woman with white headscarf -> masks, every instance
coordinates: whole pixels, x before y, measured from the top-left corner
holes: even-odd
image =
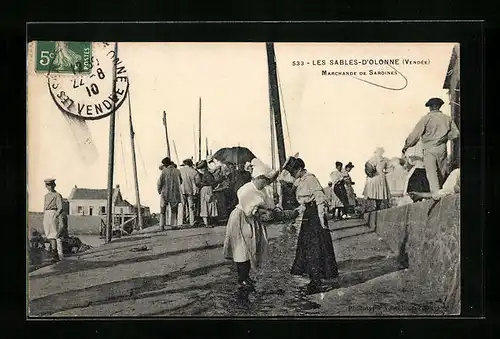
[[[255,158],[251,161],[252,171],[252,178],[256,178],[257,176],[261,175],[266,172],[269,168],[268,166],[263,163],[260,159],[256,158]],[[268,207],[272,209],[276,207],[275,205],[273,191],[272,187],[269,185],[263,189],[263,193],[265,194],[265,200]]]
[[[387,159],[383,157],[384,149],[380,147],[377,147],[372,157],[365,163],[365,172],[367,176],[363,194],[366,199],[375,200],[376,210],[380,210],[382,201],[388,201],[389,197],[389,187],[386,179],[386,175],[388,163]]]
[[[259,166],[260,170],[252,180],[241,187],[237,192],[238,204],[229,216],[224,244],[224,258],[233,260],[236,264],[238,276],[238,283],[240,287],[240,292],[249,293],[254,290],[255,281],[249,277],[250,269],[257,269],[267,253],[267,232],[260,220],[261,215],[271,210],[267,205],[264,189],[277,179],[278,172],[273,170],[266,166]]]

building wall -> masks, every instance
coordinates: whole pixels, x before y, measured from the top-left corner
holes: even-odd
[[[418,284],[426,287],[435,294],[436,300],[442,300],[447,308],[447,314],[459,314],[460,310],[460,194],[449,194],[437,202],[431,199],[426,201],[383,210],[368,214],[368,224],[398,256],[399,262],[409,264],[408,275],[414,279],[409,279],[404,282],[406,288],[411,289],[411,284]]]
[[[90,207],[93,207],[93,211],[92,215],[106,215],[107,201],[105,200],[72,200],[69,202],[70,208],[70,215],[90,215],[90,210],[89,212]],[[83,210],[83,212],[78,210],[80,206]],[[104,208],[104,212],[103,214],[101,208],[105,207]]]
[[[70,207],[69,208],[70,215],[90,215],[90,207],[92,207],[93,211],[92,215],[106,215],[107,213],[106,209],[107,209],[107,200],[73,200],[69,202]],[[133,207],[128,206],[113,206],[113,214],[129,214],[134,213]],[[78,207],[80,207],[83,212],[79,211]],[[102,212],[102,208],[104,208],[104,212]]]
[[[114,213],[117,214],[134,214],[135,212],[133,208],[134,207],[128,206],[115,206],[114,209]]]

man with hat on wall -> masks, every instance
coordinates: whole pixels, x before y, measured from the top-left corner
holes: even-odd
[[[176,227],[177,219],[178,205],[182,202],[181,197],[181,188],[182,180],[180,171],[176,168],[174,166],[170,159],[167,157],[162,160],[164,167],[161,171],[160,177],[157,184],[158,193],[160,194],[160,227],[163,231],[166,223],[166,217],[167,207],[170,207],[170,219],[169,223]]]
[[[427,178],[429,182],[430,190],[432,195],[437,195],[446,176],[448,170],[447,157],[447,142],[455,139],[459,137],[459,131],[452,118],[446,115],[439,110],[444,103],[441,98],[430,98],[424,106],[429,107],[430,112],[419,120],[417,124],[406,140],[402,152],[404,154],[408,148],[416,145],[421,139],[424,158],[424,164],[426,171]]]
[[[48,191],[44,198],[44,216],[43,223],[45,236],[50,241],[51,249],[53,256],[53,261],[56,262],[63,258],[63,254],[62,241],[60,237],[60,232],[63,230],[61,217],[63,212],[63,199],[60,193],[55,190],[56,184],[54,178],[44,179],[45,186]]]

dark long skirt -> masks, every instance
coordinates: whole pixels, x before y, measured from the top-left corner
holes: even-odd
[[[316,203],[306,205],[306,209],[304,213],[300,231],[298,236],[298,240],[295,259],[291,271],[291,275],[300,275],[307,273],[312,280],[326,279],[330,279],[338,276],[338,270],[331,236],[328,229],[323,229],[320,223]]]
[[[426,174],[426,170],[422,168],[417,168],[413,173],[409,179],[408,182],[407,192],[415,192],[426,193],[430,192],[429,182],[428,181]]]
[[[349,204],[349,202],[347,194],[345,187],[343,183],[339,183],[335,185],[334,186],[334,192],[337,196],[344,206],[346,208],[348,208]]]

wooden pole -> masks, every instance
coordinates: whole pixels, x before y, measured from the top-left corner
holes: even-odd
[[[176,157],[177,162],[180,166],[180,163],[177,150],[176,145],[174,140],[171,142],[173,142],[173,146]]]
[[[166,116],[166,111],[163,111],[163,121],[165,132],[166,141],[167,147],[167,155],[170,159],[171,158],[170,149],[170,147],[168,135],[167,121]]]
[[[107,243],[111,242],[112,237],[113,217],[113,186],[114,164],[115,129],[116,121],[116,101],[112,100],[113,108],[110,116],[109,139],[108,162],[108,182],[107,213],[107,217],[106,240]],[[113,99],[115,99],[116,95],[116,63],[118,60],[118,45],[115,41],[114,52],[115,58],[113,61],[112,88]]]
[[[131,108],[130,91],[130,85],[128,91],[129,116],[130,129],[131,145],[132,152],[133,170],[135,186],[135,191],[136,199],[138,224],[137,225],[139,229],[143,229],[143,221],[142,217],[141,208],[139,188],[136,160],[135,143],[135,135],[133,127]]]
[[[198,153],[199,161],[201,161],[202,147],[202,134],[201,136],[202,130],[202,124],[201,105],[201,96],[199,99],[199,131]]]
[[[274,114],[275,130],[277,143],[278,153],[280,168],[283,166],[286,159],[285,147],[284,143],[280,104],[278,87],[276,67],[276,63],[274,47],[274,43],[266,43],[267,54],[268,62],[269,82],[270,88],[270,103],[272,110]]]
[[[273,122],[274,119],[272,105],[270,108],[270,124],[271,144],[271,149],[272,165],[272,169],[276,169],[276,152],[275,147],[276,143],[275,138],[275,130]],[[276,181],[272,182],[272,187],[274,196],[278,196],[278,189],[277,185],[278,185]]]
[[[275,169],[276,167],[276,155],[275,144],[276,146],[275,137],[274,118],[273,109],[271,105],[271,99],[270,101],[270,133],[271,141],[270,145],[271,145],[272,168]]]

